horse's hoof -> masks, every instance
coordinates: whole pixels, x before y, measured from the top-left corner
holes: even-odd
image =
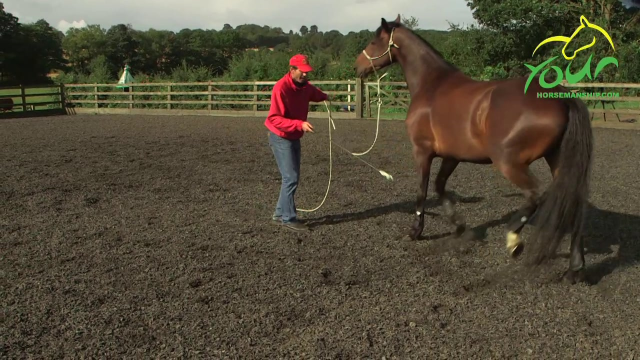
[[[516,258],[521,255],[524,249],[524,245],[521,240],[519,234],[512,232],[507,233],[507,250],[512,258]]]
[[[421,229],[413,228],[412,228],[407,235],[408,235],[409,239],[414,241],[418,239],[423,231]]]
[[[524,244],[520,243],[509,249],[510,256],[513,258],[515,258],[519,257],[522,253],[524,249]]]
[[[568,284],[573,285],[579,282],[583,282],[586,280],[585,271],[584,269],[577,270],[579,271],[568,270],[564,273],[562,277],[562,281]]]
[[[466,224],[459,224],[458,226],[457,224],[455,231],[455,235],[456,237],[460,237],[468,231],[468,226],[467,228]]]
[[[476,237],[476,235],[473,230],[466,228],[459,236],[458,234],[458,238],[463,240],[466,241],[473,241],[477,240]]]

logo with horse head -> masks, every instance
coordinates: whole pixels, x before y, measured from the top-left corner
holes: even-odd
[[[551,69],[546,69],[540,73],[539,82],[540,86],[546,89],[552,88],[562,83],[564,77],[570,85],[582,80],[585,76],[592,80],[596,78],[601,71],[609,64],[613,64],[618,68],[618,60],[611,56],[605,57],[597,63],[595,72],[592,77],[591,70],[591,62],[593,54],[590,55],[586,63],[578,73],[574,74],[570,73],[570,67],[578,52],[591,48],[596,43],[596,39],[595,35],[590,43],[582,46],[573,52],[571,56],[567,55],[567,48],[574,39],[583,29],[588,28],[595,29],[605,36],[614,52],[615,52],[615,47],[609,34],[601,27],[588,21],[583,14],[580,18],[580,24],[570,37],[564,36],[553,36],[546,39],[539,43],[532,55],[543,45],[553,42],[561,42],[565,43],[562,49],[562,55],[568,62],[563,78],[562,69],[555,65],[550,67],[557,73],[557,78],[553,83],[548,83],[545,79],[545,75]],[[524,92],[526,93],[529,86],[534,77],[546,66],[559,56],[555,56],[536,66],[525,63],[525,66],[532,71],[525,85]]]

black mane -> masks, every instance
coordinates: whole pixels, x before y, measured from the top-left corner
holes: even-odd
[[[457,67],[446,60],[444,56],[434,47],[425,39],[414,31],[404,26],[400,23],[393,21],[386,22],[391,29],[398,28],[403,28],[408,31],[421,41],[425,45],[435,54],[441,58],[446,64],[452,67],[457,69]],[[381,34],[383,29],[382,26],[377,28],[375,34],[378,38]]]

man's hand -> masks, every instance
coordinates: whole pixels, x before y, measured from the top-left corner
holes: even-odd
[[[310,123],[305,121],[302,125],[302,130],[305,132],[312,132],[313,134],[313,127]]]

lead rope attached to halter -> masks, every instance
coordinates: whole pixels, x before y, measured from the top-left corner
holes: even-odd
[[[391,53],[391,46],[398,48],[400,47],[393,42],[393,29],[392,29],[389,40],[388,48],[382,55],[373,58],[368,55],[364,49],[363,54],[367,57],[377,78],[377,101],[378,105],[376,125],[376,133],[372,144],[369,149],[364,152],[356,153],[350,151],[338,144],[334,144],[337,146],[364,163],[377,171],[388,180],[393,181],[393,177],[385,171],[379,169],[362,159],[358,157],[366,154],[373,149],[378,137],[382,101],[381,96],[380,81],[389,73],[385,73],[381,76],[378,76],[373,61],[384,56],[388,53],[391,61],[393,61]],[[332,180],[332,133],[331,128],[335,129],[335,125],[332,118],[330,108],[326,101],[323,101],[328,112],[329,128],[329,179],[327,189],[324,197],[320,205],[313,209],[297,209],[298,211],[305,212],[313,212],[319,209],[323,205],[327,198]]]
[[[380,89],[380,82],[383,77],[387,75],[387,73],[386,73],[377,79],[377,101],[378,107],[377,114],[376,127],[376,131],[373,143],[372,144],[369,149],[364,152],[358,153],[354,153],[349,151],[351,155],[357,156],[361,156],[366,154],[373,149],[374,146],[377,140],[377,139],[379,132],[380,116],[382,101],[380,94],[381,90]],[[374,70],[375,72],[375,67]]]
[[[379,76],[373,63],[373,59],[374,60],[381,58],[388,54],[391,62],[393,61],[391,51],[391,47],[399,48],[399,46],[393,42],[393,35],[395,28],[393,28],[390,35],[387,50],[379,56],[373,57],[370,56],[366,53],[366,49],[362,51],[365,56],[369,61],[377,79],[377,103],[378,107],[377,112],[376,128],[376,132],[373,143],[369,149],[364,152],[358,153],[349,152],[355,156],[361,156],[366,154],[373,149],[378,137],[379,131],[379,127],[382,101],[381,96],[381,88],[380,83],[383,78],[389,74],[385,72],[382,76]]]
[[[326,101],[324,101],[325,106],[328,112],[329,130],[329,179],[326,191],[323,199],[317,207],[313,209],[297,209],[298,211],[305,212],[313,212],[317,210],[322,207],[328,196],[332,179],[332,147],[333,143],[332,136],[332,132],[331,128],[335,129],[335,125],[332,118],[331,113],[330,107]],[[356,158],[372,168],[377,171],[388,180],[393,181],[393,177],[388,173],[375,167],[361,158],[356,157]],[[334,144],[348,153],[355,156],[355,154],[343,147],[338,144]]]

